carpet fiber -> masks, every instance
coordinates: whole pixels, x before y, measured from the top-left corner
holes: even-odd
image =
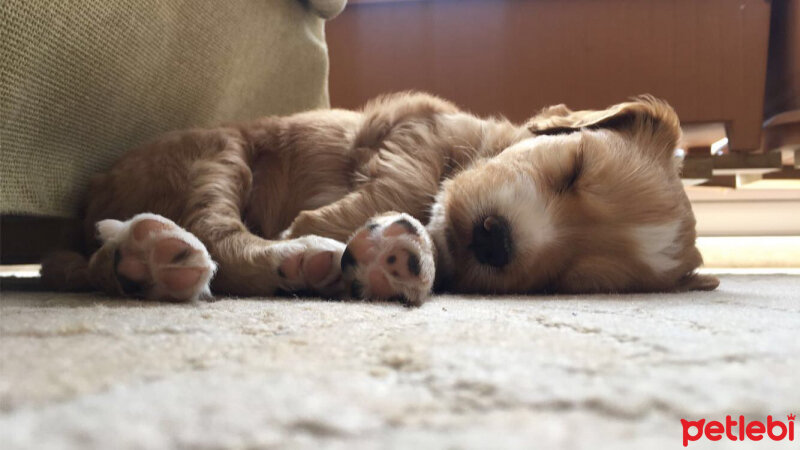
[[[768,414],[786,420],[786,414],[800,412],[800,338],[800,276],[725,276],[716,292],[653,295],[469,298],[440,295],[416,310],[385,303],[345,303],[308,300],[226,300],[188,305],[114,300],[96,296],[3,291],[0,313],[0,445],[5,449],[32,448],[106,449],[111,448],[532,448],[683,448],[680,418],[723,420],[727,414],[765,421]],[[711,442],[704,438],[688,448],[765,448],[774,442]],[[783,442],[780,447],[796,448],[797,442]]]

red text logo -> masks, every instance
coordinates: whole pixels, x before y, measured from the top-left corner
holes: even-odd
[[[796,416],[792,414],[788,414],[786,423],[776,419],[775,421],[771,415],[767,417],[766,423],[757,420],[746,421],[744,416],[740,415],[736,421],[730,415],[726,416],[725,422],[700,420],[692,421],[681,419],[683,431],[683,446],[687,448],[689,441],[696,441],[703,437],[713,441],[718,441],[724,438],[733,441],[743,441],[747,440],[760,441],[766,437],[774,441],[788,440],[794,442],[794,424]]]

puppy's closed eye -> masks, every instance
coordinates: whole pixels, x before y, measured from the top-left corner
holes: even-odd
[[[556,193],[563,194],[574,191],[575,187],[583,172],[584,168],[584,162],[585,160],[583,151],[579,148],[574,154],[572,158],[571,165],[562,175],[555,183],[555,189]]]

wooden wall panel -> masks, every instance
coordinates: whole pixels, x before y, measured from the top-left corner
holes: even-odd
[[[331,59],[330,85],[332,106],[354,108],[378,94],[407,89],[425,90],[455,101],[461,106],[482,115],[499,114],[521,122],[542,107],[563,102],[574,108],[600,108],[637,94],[650,93],[670,100],[685,122],[726,122],[732,149],[749,150],[759,148],[763,100],[770,3],[763,0],[603,0],[499,0],[373,1],[354,2],[327,26],[327,35]]]

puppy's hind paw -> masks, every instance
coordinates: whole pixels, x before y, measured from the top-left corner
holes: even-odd
[[[216,267],[205,247],[196,237],[168,219],[158,215],[145,213],[137,215],[125,222],[110,219],[97,222],[98,235],[105,245],[93,256],[90,266],[107,265],[89,270],[103,278],[94,284],[102,285],[109,291],[126,295],[156,300],[185,301],[211,297],[209,283],[214,274]]]
[[[372,218],[350,238],[341,262],[343,283],[351,296],[367,299],[385,299],[398,300],[412,306],[421,305],[428,297],[434,282],[435,272],[432,240],[425,229],[419,221],[407,214],[401,213],[388,213]]]

